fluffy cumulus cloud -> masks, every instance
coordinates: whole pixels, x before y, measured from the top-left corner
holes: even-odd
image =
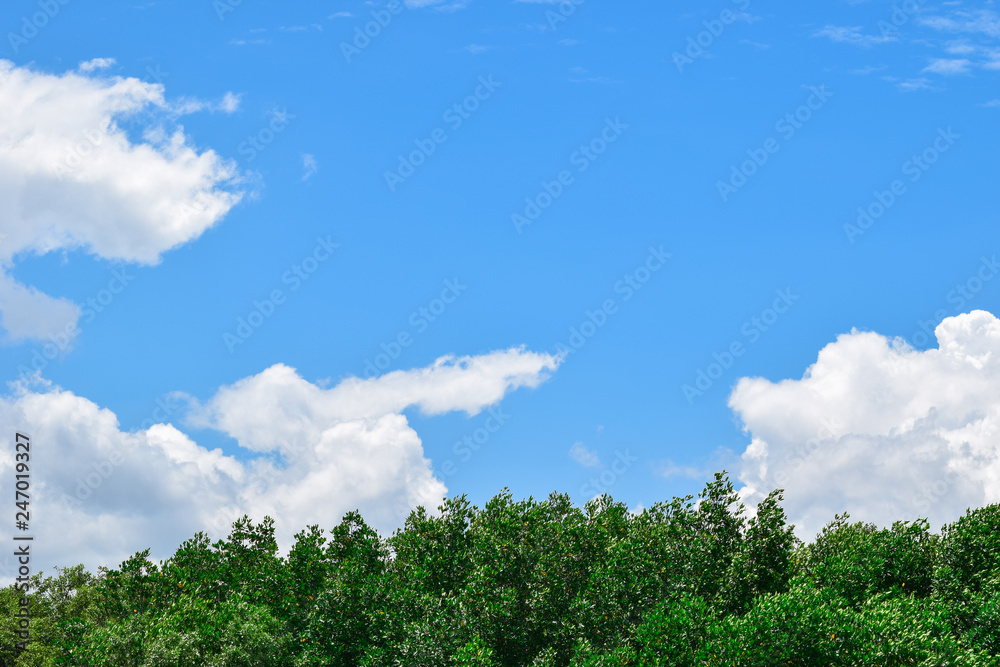
[[[40,338],[75,321],[81,311],[75,305],[14,282],[9,275],[16,259],[27,254],[79,249],[105,259],[155,264],[163,252],[194,239],[222,218],[240,199],[235,166],[210,150],[198,151],[175,121],[180,114],[203,109],[233,111],[239,98],[229,94],[216,105],[188,100],[175,104],[167,103],[162,85],[102,73],[115,62],[109,58],[84,62],[77,71],[60,74],[43,73],[0,59],[0,108],[4,109],[0,133],[0,226],[0,321],[10,339]]]
[[[390,531],[418,504],[435,509],[448,490],[434,475],[419,438],[401,411],[414,406],[430,415],[460,410],[472,415],[500,401],[509,390],[540,385],[559,364],[558,357],[515,349],[473,357],[443,357],[427,368],[394,372],[364,381],[351,377],[328,389],[304,380],[294,369],[280,364],[222,389],[204,404],[193,403],[192,422],[220,430],[236,439],[240,449],[236,457],[205,448],[171,424],[159,424],[134,432],[123,431],[114,413],[59,387],[17,384],[0,402],[0,424],[5,432],[24,431],[32,437],[32,518],[40,564],[116,564],[135,551],[149,547],[156,558],[166,557],[185,539],[201,529],[214,537],[225,536],[233,520],[247,513],[257,521],[270,514],[275,519],[280,544],[287,549],[295,533],[311,523],[330,528],[348,511],[359,509],[379,530]],[[0,480],[13,480],[14,453],[8,447],[0,451]],[[9,578],[14,563],[0,556],[0,581]]]
[[[891,340],[875,333],[852,331],[825,347],[801,379],[775,382],[760,378],[741,378],[728,402],[753,438],[742,458],[742,495],[753,505],[774,488],[785,488],[786,507],[800,537],[810,540],[837,513],[848,511],[854,519],[889,525],[895,520],[928,517],[934,529],[961,516],[966,508],[1000,502],[1000,321],[989,312],[977,311],[945,319],[935,330],[939,348],[917,351],[900,339]]]

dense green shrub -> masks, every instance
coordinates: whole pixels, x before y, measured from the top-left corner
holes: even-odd
[[[858,605],[875,595],[887,593],[925,597],[932,592],[936,537],[930,534],[926,519],[913,522],[896,522],[890,529],[879,529],[872,524],[848,523],[848,515],[838,515],[806,549],[801,565],[803,575],[809,578],[815,586],[835,591],[852,605]]]
[[[837,516],[810,545],[797,542],[781,507],[781,491],[771,493],[748,519],[728,476],[720,472],[699,495],[672,499],[636,513],[605,495],[577,508],[564,493],[516,502],[506,489],[479,509],[462,496],[447,501],[433,514],[420,507],[391,537],[383,538],[354,511],[328,532],[312,525],[299,533],[287,555],[279,554],[270,518],[257,525],[245,517],[236,522],[227,538],[213,542],[201,533],[184,542],[168,560],[154,564],[142,550],[116,568],[91,575],[80,566],[35,578],[28,599],[33,618],[30,648],[19,655],[13,649],[20,593],[12,588],[0,590],[0,666],[177,667],[200,665],[215,667],[443,667],[597,667],[615,665],[675,665],[679,667],[805,665],[1000,665],[1000,505],[973,510],[934,536],[926,521],[900,522],[885,530]]]

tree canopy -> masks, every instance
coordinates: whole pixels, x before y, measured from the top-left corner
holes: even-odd
[[[566,494],[516,501],[506,489],[479,509],[462,496],[449,499],[433,514],[419,507],[393,535],[383,538],[355,511],[327,531],[312,525],[299,532],[287,555],[280,555],[270,518],[256,525],[247,516],[235,522],[228,537],[214,542],[201,532],[183,543],[169,560],[154,564],[142,550],[117,567],[91,574],[81,566],[58,569],[55,576],[35,575],[29,595],[33,636],[26,652],[15,651],[15,615],[23,593],[12,587],[0,590],[0,664],[13,666],[136,667],[276,667],[361,666],[594,667],[606,665],[748,666],[803,665],[1000,665],[1000,504],[972,510],[934,535],[924,519],[881,528],[837,515],[809,545],[796,540],[781,505],[782,491],[774,490],[749,519],[726,473],[717,473],[698,496],[676,498],[636,512],[604,495],[576,508]]]

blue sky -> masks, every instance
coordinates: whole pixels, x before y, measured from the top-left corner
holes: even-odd
[[[749,470],[745,451],[756,437],[778,452],[774,407],[755,412],[734,388],[741,378],[759,378],[760,392],[801,387],[780,418],[853,393],[895,397],[896,387],[933,378],[872,380],[861,355],[852,381],[827,395],[799,384],[822,350],[855,329],[886,357],[914,361],[939,347],[932,330],[945,320],[992,341],[993,319],[1000,293],[991,273],[996,241],[1000,18],[994,2],[913,2],[902,9],[882,0],[775,5],[746,0],[711,3],[362,2],[11,2],[0,8],[0,58],[9,61],[0,98],[26,105],[0,144],[0,183],[10,210],[1,217],[4,337],[0,376],[14,383],[35,360],[41,378],[8,392],[3,425],[58,437],[73,451],[91,446],[84,431],[62,432],[32,421],[26,400],[63,391],[116,421],[112,440],[167,422],[202,451],[217,448],[243,465],[273,449],[249,447],[216,399],[222,389],[283,363],[318,391],[364,375],[369,361],[383,373],[426,369],[446,354],[479,359],[514,348],[538,362],[527,375],[479,401],[426,411],[426,393],[399,409],[438,483],[481,504],[505,485],[518,497],[566,490],[581,504],[595,494],[590,479],[633,508],[698,490],[715,469],[729,468],[752,500],[766,482]],[[811,529],[845,509],[879,520],[916,513],[913,501],[886,515],[861,483],[818,501],[788,499]],[[86,157],[61,180],[9,147],[24,135],[65,156],[90,141],[107,162]],[[123,518],[131,487],[116,472],[80,512]],[[193,168],[162,140],[177,131],[194,158],[212,159],[197,183],[178,184]],[[455,445],[485,426],[489,407],[510,416],[471,456]],[[116,84],[162,100],[136,104],[128,114],[103,99]],[[953,409],[956,415],[992,414],[995,384]],[[945,411],[946,395],[900,412],[897,427]],[[57,338],[65,320],[80,330],[54,359],[32,357]],[[1000,480],[978,479],[979,497],[956,497],[947,512],[995,497]],[[843,438],[891,432],[848,421],[827,451],[843,451]],[[908,499],[935,478],[883,478]],[[237,345],[239,320],[269,313],[275,289],[282,301]],[[577,350],[559,348],[595,318],[604,323]],[[48,481],[52,500],[83,474],[70,469]],[[103,139],[78,118],[74,94],[107,131]],[[860,455],[838,468],[845,480],[864,472]],[[124,545],[86,550],[95,559],[117,555]],[[65,203],[53,216],[33,215],[50,200]],[[194,520],[176,523],[180,539],[199,527]],[[343,486],[337,477],[308,483]],[[873,216],[858,228],[859,208]],[[348,493],[335,509],[353,509]],[[899,336],[914,349],[891,346]]]

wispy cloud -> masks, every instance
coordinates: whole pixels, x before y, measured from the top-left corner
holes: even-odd
[[[862,33],[862,28],[859,26],[843,26],[827,25],[822,29],[814,33],[813,37],[824,37],[838,43],[847,43],[862,48],[869,48],[875,45],[897,41],[897,38],[891,35],[870,35]]]
[[[405,3],[408,8],[415,9],[423,8],[427,7],[446,12],[459,10],[467,7],[471,0],[405,0]]]
[[[935,90],[928,79],[924,78],[911,78],[903,80],[898,80],[893,77],[882,77],[886,80],[896,82],[896,88],[902,92],[915,92],[925,90]]]
[[[577,83],[617,84],[622,82],[603,75],[591,75],[587,69],[580,67],[574,67],[569,69],[572,75],[569,79],[570,82]]]
[[[928,72],[944,75],[955,75],[968,73],[971,62],[967,59],[946,59],[941,58],[932,60],[930,64],[921,71]]]
[[[976,52],[977,48],[965,40],[956,40],[950,42],[945,45],[945,51],[950,54],[957,55],[969,55]]]
[[[594,451],[589,449],[580,442],[576,442],[569,450],[570,457],[579,464],[585,467],[594,468],[600,466],[600,460],[598,454]]]
[[[308,181],[318,170],[318,162],[312,154],[302,154],[303,164],[303,168],[304,172],[301,181]]]
[[[176,104],[174,109],[176,113],[183,115],[204,111],[230,113],[236,112],[239,108],[241,101],[241,95],[227,92],[222,99],[216,102],[202,100],[190,98],[185,98],[181,100]]]
[[[668,479],[680,477],[697,480],[703,479],[710,475],[707,471],[691,466],[679,466],[668,460],[656,470],[658,474]]]
[[[950,32],[978,34],[983,34],[995,38],[1000,37],[1000,16],[992,10],[980,10],[974,11],[958,10],[946,16],[928,16],[921,19],[923,25],[939,30]]]
[[[314,30],[320,32],[323,30],[322,25],[318,24],[310,24],[308,25],[282,26],[278,28],[279,31],[287,33],[306,32]]]
[[[94,58],[94,59],[80,63],[79,68],[80,72],[91,72],[97,70],[108,68],[116,64],[116,60],[113,58]]]
[[[888,67],[884,65],[872,66],[867,66],[863,68],[854,69],[850,71],[851,74],[858,75],[868,75],[876,72],[883,71]]]

